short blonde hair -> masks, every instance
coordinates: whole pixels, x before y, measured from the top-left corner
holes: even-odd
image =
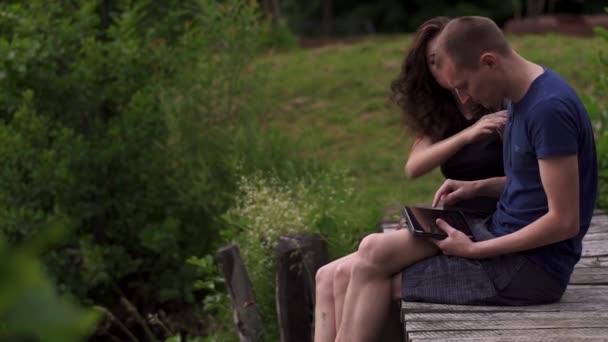
[[[489,52],[495,52],[503,56],[508,56],[512,51],[501,30],[491,19],[485,17],[475,16],[467,16],[453,19],[446,25],[439,37],[439,50],[450,58],[456,68],[477,69],[479,65],[479,59],[482,54]]]

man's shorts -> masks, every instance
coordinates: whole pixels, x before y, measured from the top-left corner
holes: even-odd
[[[473,305],[531,305],[548,303],[558,301],[563,295],[565,288],[549,275],[539,266],[519,254],[510,254],[479,260],[439,254],[409,266],[402,271],[402,286],[401,291],[403,300],[433,303]],[[487,220],[470,220],[472,232],[478,242],[496,237],[487,230]]]

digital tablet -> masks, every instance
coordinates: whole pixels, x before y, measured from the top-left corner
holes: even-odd
[[[443,239],[447,237],[447,234],[440,228],[436,224],[436,220],[440,218],[456,229],[460,230],[467,235],[470,239],[474,240],[474,236],[471,231],[470,227],[464,215],[459,210],[441,209],[435,209],[411,206],[404,206],[402,209],[402,214],[408,223],[407,225],[414,235],[419,236],[438,239]]]

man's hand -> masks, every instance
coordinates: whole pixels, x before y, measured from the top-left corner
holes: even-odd
[[[476,189],[473,181],[460,181],[448,179],[443,183],[437,191],[433,200],[432,205],[433,208],[437,206],[440,201],[444,204],[452,204],[462,200],[474,197],[476,194]]]
[[[456,256],[468,258],[475,258],[475,243],[464,233],[452,227],[446,222],[440,219],[437,219],[436,224],[441,229],[449,236],[442,240],[432,240],[439,249],[446,255]]]

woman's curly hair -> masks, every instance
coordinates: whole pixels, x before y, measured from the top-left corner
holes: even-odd
[[[467,121],[462,114],[454,96],[451,91],[442,87],[435,79],[428,66],[426,54],[428,43],[440,33],[450,19],[446,17],[435,17],[422,24],[417,31],[403,62],[399,76],[391,84],[391,99],[401,108],[403,124],[417,135],[429,136],[434,143],[458,132],[467,126]],[[473,110],[473,115],[476,120],[488,111],[477,104]]]

